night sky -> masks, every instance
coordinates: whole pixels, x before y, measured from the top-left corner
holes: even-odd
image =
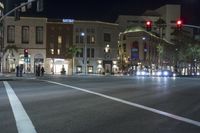
[[[200,25],[200,17],[199,13],[200,9],[200,0],[69,0],[44,0],[44,11],[41,13],[34,13],[34,15],[38,16],[42,16],[50,18],[67,18],[81,20],[97,20],[102,21],[113,22],[117,19],[118,15],[141,15],[144,11],[148,9],[151,10],[158,8],[163,5],[168,4],[181,4],[182,6],[182,18],[185,23],[190,24]],[[27,14],[32,15],[30,10]],[[35,10],[34,7],[32,10],[36,11]]]

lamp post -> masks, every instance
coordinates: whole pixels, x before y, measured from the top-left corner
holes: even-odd
[[[85,33],[83,32],[82,31],[81,36],[83,37],[82,40],[83,38],[84,48],[84,63],[85,71],[85,75],[87,75],[87,48],[85,40],[84,42],[85,38]]]

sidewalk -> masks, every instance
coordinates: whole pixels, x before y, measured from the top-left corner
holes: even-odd
[[[16,73],[0,73],[0,81],[12,80],[23,79],[35,79],[36,78],[34,74],[32,73],[26,73],[21,76],[23,77],[16,77]]]
[[[40,78],[38,79],[45,78],[52,78],[67,77],[92,77],[96,76],[101,77],[105,76],[106,77],[112,76],[123,77],[128,77],[123,75],[119,74],[111,75],[107,75],[91,74],[86,74],[88,75],[82,74],[67,75],[55,74],[44,74],[44,76],[39,76],[39,77],[37,76],[33,73],[23,73],[22,77],[16,77],[16,73],[0,73],[0,81],[15,80],[30,79],[35,79]]]

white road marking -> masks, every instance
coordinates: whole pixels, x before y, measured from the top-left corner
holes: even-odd
[[[56,82],[43,80],[44,81],[55,84],[62,86],[63,86],[75,89],[81,91],[92,94],[102,97],[113,100],[114,101],[115,101],[125,104],[139,108],[145,110],[158,114],[169,117],[170,118],[174,119],[187,123],[200,127],[200,122],[198,121],[197,121],[187,118],[176,115],[162,111],[149,107],[135,103],[131,102],[121,99],[114,97],[99,93],[88,90],[73,86],[60,83]]]
[[[6,89],[7,94],[11,105],[14,116],[15,119],[18,132],[19,133],[37,133],[34,126],[33,125],[33,124],[26,112],[24,108],[23,107],[23,106],[18,98],[15,93],[11,86],[10,86],[8,82],[5,81],[3,82]]]

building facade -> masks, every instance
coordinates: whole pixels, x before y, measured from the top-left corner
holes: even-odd
[[[64,70],[66,75],[70,75],[75,73],[80,74],[85,74],[83,73],[92,74],[101,74],[105,72],[114,73],[118,72],[117,60],[118,42],[118,36],[119,32],[118,28],[118,24],[109,23],[96,21],[78,21],[68,22],[60,20],[47,20],[47,18],[37,18],[21,17],[20,21],[15,21],[13,17],[6,17],[4,21],[4,51],[7,47],[11,48],[4,52],[3,61],[3,72],[14,72],[17,65],[23,65],[24,69],[24,72],[29,72],[33,73],[36,71],[36,67],[40,66],[44,66],[46,73],[51,74],[61,74],[61,71]],[[74,61],[74,65],[72,68],[72,59],[68,50],[72,45],[80,49],[80,52],[75,55]],[[28,58],[24,58],[24,50],[28,50]],[[12,47],[17,46],[17,51]]]
[[[102,22],[98,21],[75,21],[74,24],[74,45],[81,49],[82,52],[76,56],[75,60],[76,68],[74,72],[77,73],[89,73],[93,74],[112,73],[117,73],[119,70],[117,62],[118,41],[118,37],[119,33],[118,24]]]
[[[47,62],[45,68],[47,73],[60,74],[63,72],[68,75],[71,75],[72,73],[71,59],[69,57],[68,52],[69,46],[70,48],[73,44],[73,24],[71,23],[64,23],[60,20],[52,20],[54,21],[48,20],[47,24],[46,25],[47,30],[46,31],[46,58]]]
[[[167,55],[168,58],[166,58],[166,53],[163,53],[159,54],[158,47],[159,42],[161,47],[162,46],[163,49],[164,47],[166,51],[170,51],[170,49],[167,49],[171,44],[164,40],[162,40],[158,37],[151,33],[146,31],[144,28],[137,26],[139,27],[133,27],[128,29],[124,32],[123,33],[121,32],[119,36],[119,51],[120,67],[123,71],[128,72],[135,73],[138,71],[142,71],[144,70],[149,72],[152,73],[159,69],[159,64],[163,66],[163,69],[173,70],[172,65],[173,67],[173,55]],[[158,61],[162,60],[162,62]]]
[[[3,37],[4,39],[3,30],[3,24],[1,20],[0,25],[0,72],[2,72],[2,64],[3,50]],[[4,10],[4,5],[3,1],[0,1],[0,19],[2,17],[4,13],[3,14]]]
[[[154,10],[148,10],[144,12],[141,16],[136,16],[120,15],[116,21],[116,23],[118,23],[120,27],[120,31],[122,32],[126,30],[126,28],[130,27],[139,26],[145,28],[145,25],[146,21],[152,21],[152,32],[165,39],[169,42],[172,42],[173,37],[172,32],[173,34],[175,27],[176,29],[176,21],[180,19],[181,15],[181,6],[179,5],[166,5]],[[161,31],[156,25],[156,22],[159,18],[163,19],[165,22],[165,29],[164,27]]]
[[[24,70],[23,71],[28,73],[29,72],[34,73],[35,71],[36,66],[39,65],[44,66],[46,57],[46,25],[47,19],[45,18],[37,18],[25,17],[21,17],[19,21],[15,21],[13,17],[6,17],[4,20],[4,45],[3,50],[4,48],[3,63],[3,72],[10,72],[15,71],[15,67],[18,65],[23,65]],[[24,50],[27,49],[28,51],[28,56],[26,59],[24,56]]]

